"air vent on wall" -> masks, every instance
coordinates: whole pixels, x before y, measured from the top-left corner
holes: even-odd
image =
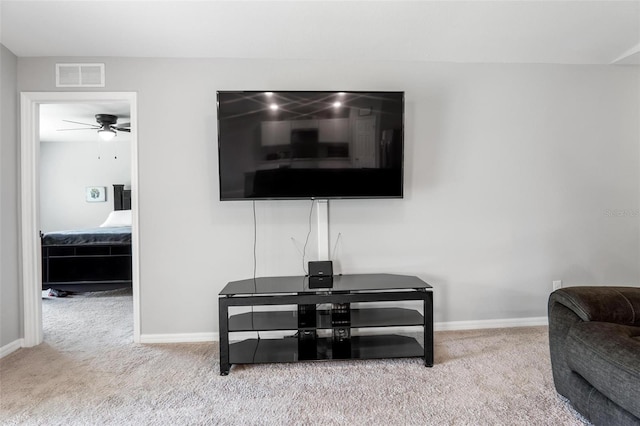
[[[105,64],[101,63],[66,63],[62,64],[56,64],[56,87],[105,87]]]

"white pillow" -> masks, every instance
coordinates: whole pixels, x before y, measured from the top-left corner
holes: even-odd
[[[131,226],[132,222],[131,210],[120,210],[116,211],[112,211],[107,218],[105,222],[100,225],[100,227],[114,227]]]

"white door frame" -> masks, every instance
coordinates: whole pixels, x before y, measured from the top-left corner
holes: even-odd
[[[137,93],[133,92],[21,92],[21,99],[21,202],[21,266],[23,295],[23,307],[24,347],[35,346],[43,342],[41,273],[40,218],[39,212],[40,168],[39,110],[41,104],[104,102],[112,101],[129,103],[131,114],[131,187],[132,223],[132,270],[134,342],[140,342],[140,298],[139,275],[139,224],[138,179]]]

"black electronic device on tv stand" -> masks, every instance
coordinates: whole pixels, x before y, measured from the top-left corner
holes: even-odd
[[[246,364],[347,359],[365,359],[411,357],[422,357],[427,367],[433,366],[433,296],[432,287],[417,277],[391,274],[364,274],[360,275],[341,275],[333,277],[333,287],[315,289],[310,286],[309,277],[265,277],[229,282],[219,295],[220,373],[227,376],[232,364]],[[254,311],[230,315],[228,307],[247,306],[273,306],[296,305],[295,310]],[[246,338],[246,333],[237,339],[231,339],[230,335],[243,332],[276,331],[289,331],[289,336],[280,338]],[[389,331],[389,327],[417,327],[422,330],[422,344],[417,338]],[[379,307],[379,302],[411,302],[419,304],[415,309],[402,307]],[[375,332],[360,333],[361,329],[375,329]]]
[[[333,268],[332,261],[309,261],[308,266],[309,276],[308,280],[310,288],[329,288],[333,287]]]
[[[309,288],[315,289],[322,288],[333,288],[333,276],[308,276],[309,284]]]

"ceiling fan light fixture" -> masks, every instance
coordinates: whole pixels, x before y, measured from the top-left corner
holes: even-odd
[[[104,126],[98,130],[98,134],[100,138],[104,141],[109,141],[111,140],[117,135],[115,130],[112,129],[107,125]]]

